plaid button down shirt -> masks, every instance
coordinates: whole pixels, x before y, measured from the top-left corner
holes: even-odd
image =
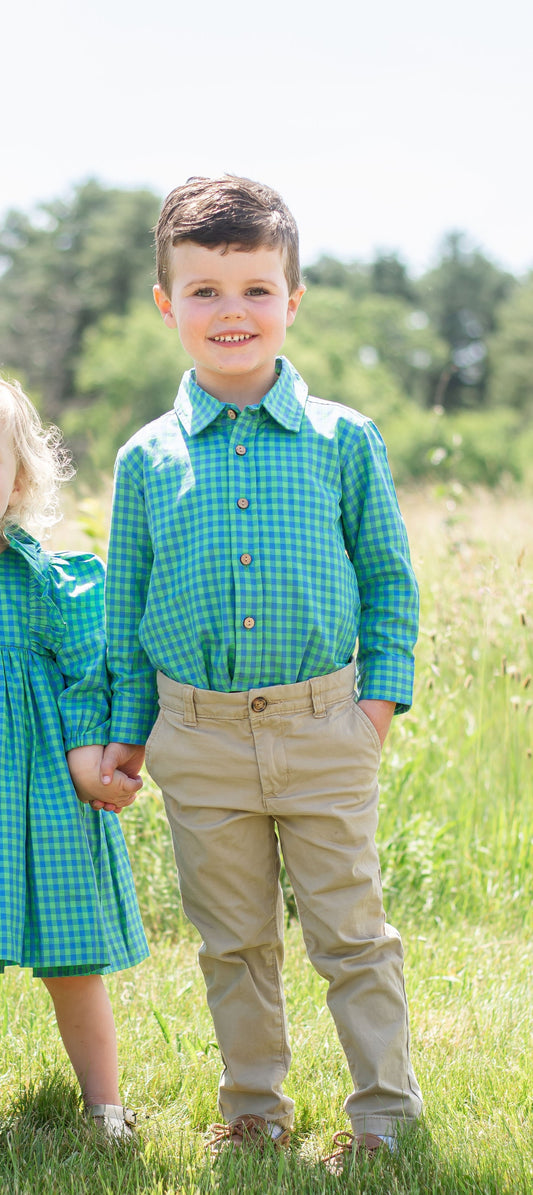
[[[397,713],[408,708],[412,700],[413,652],[418,620],[418,592],[382,438],[371,421],[354,410],[309,396],[305,383],[285,358],[280,359],[277,381],[258,406],[238,407],[217,400],[197,386],[194,369],[185,373],[172,411],[138,431],[120,452],[117,461],[107,578],[108,651],[114,686],[111,738],[117,741],[144,743],[157,714],[155,670],[196,687],[227,692],[300,681],[342,668],[357,649],[357,686],[360,697],[395,701]]]

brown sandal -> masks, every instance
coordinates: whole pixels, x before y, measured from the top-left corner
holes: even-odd
[[[287,1145],[290,1139],[290,1129],[282,1129],[276,1138],[272,1136],[266,1119],[258,1115],[252,1114],[246,1114],[235,1118],[227,1124],[213,1124],[211,1128],[213,1135],[207,1144],[212,1155],[216,1157],[228,1147],[250,1149],[256,1150],[260,1152],[269,1146],[278,1149]]]
[[[330,1173],[337,1175],[342,1173],[349,1158],[364,1155],[370,1160],[379,1152],[383,1150],[389,1150],[388,1144],[379,1136],[368,1133],[354,1134],[344,1129],[333,1134],[333,1142],[337,1147],[332,1153],[322,1159]]]

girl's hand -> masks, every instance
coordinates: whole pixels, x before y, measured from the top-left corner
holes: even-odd
[[[125,807],[132,804],[143,782],[139,774],[129,775],[115,768],[109,782],[104,786],[101,780],[100,772],[104,750],[103,745],[90,745],[71,749],[67,754],[67,761],[75,789],[79,800],[84,803],[89,803],[93,809],[102,809],[119,813]]]

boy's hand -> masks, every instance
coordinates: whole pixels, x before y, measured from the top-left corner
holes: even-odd
[[[396,703],[388,701],[365,699],[361,699],[358,704],[365,714],[373,724],[378,734],[382,748],[385,741],[394,713]]]
[[[140,779],[139,775],[144,759],[145,750],[143,745],[111,742],[104,749],[101,762],[100,777],[103,785],[108,786],[112,783],[113,777],[117,769],[126,776],[136,780]]]
[[[142,781],[139,775],[129,775],[117,769],[113,771],[110,782],[104,787],[101,779],[100,772],[104,749],[102,745],[89,745],[74,748],[67,752],[67,761],[78,799],[83,803],[89,803],[94,810],[102,809],[119,813],[125,807],[132,804],[135,799],[137,791],[142,787]]]

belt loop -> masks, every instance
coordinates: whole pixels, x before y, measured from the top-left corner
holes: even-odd
[[[184,725],[193,726],[197,726],[197,718],[194,697],[194,687],[189,685],[183,685],[183,717]]]
[[[326,716],[326,707],[324,701],[323,695],[320,688],[319,678],[311,678],[310,681],[311,695],[313,707],[313,716],[316,718],[321,718]]]

